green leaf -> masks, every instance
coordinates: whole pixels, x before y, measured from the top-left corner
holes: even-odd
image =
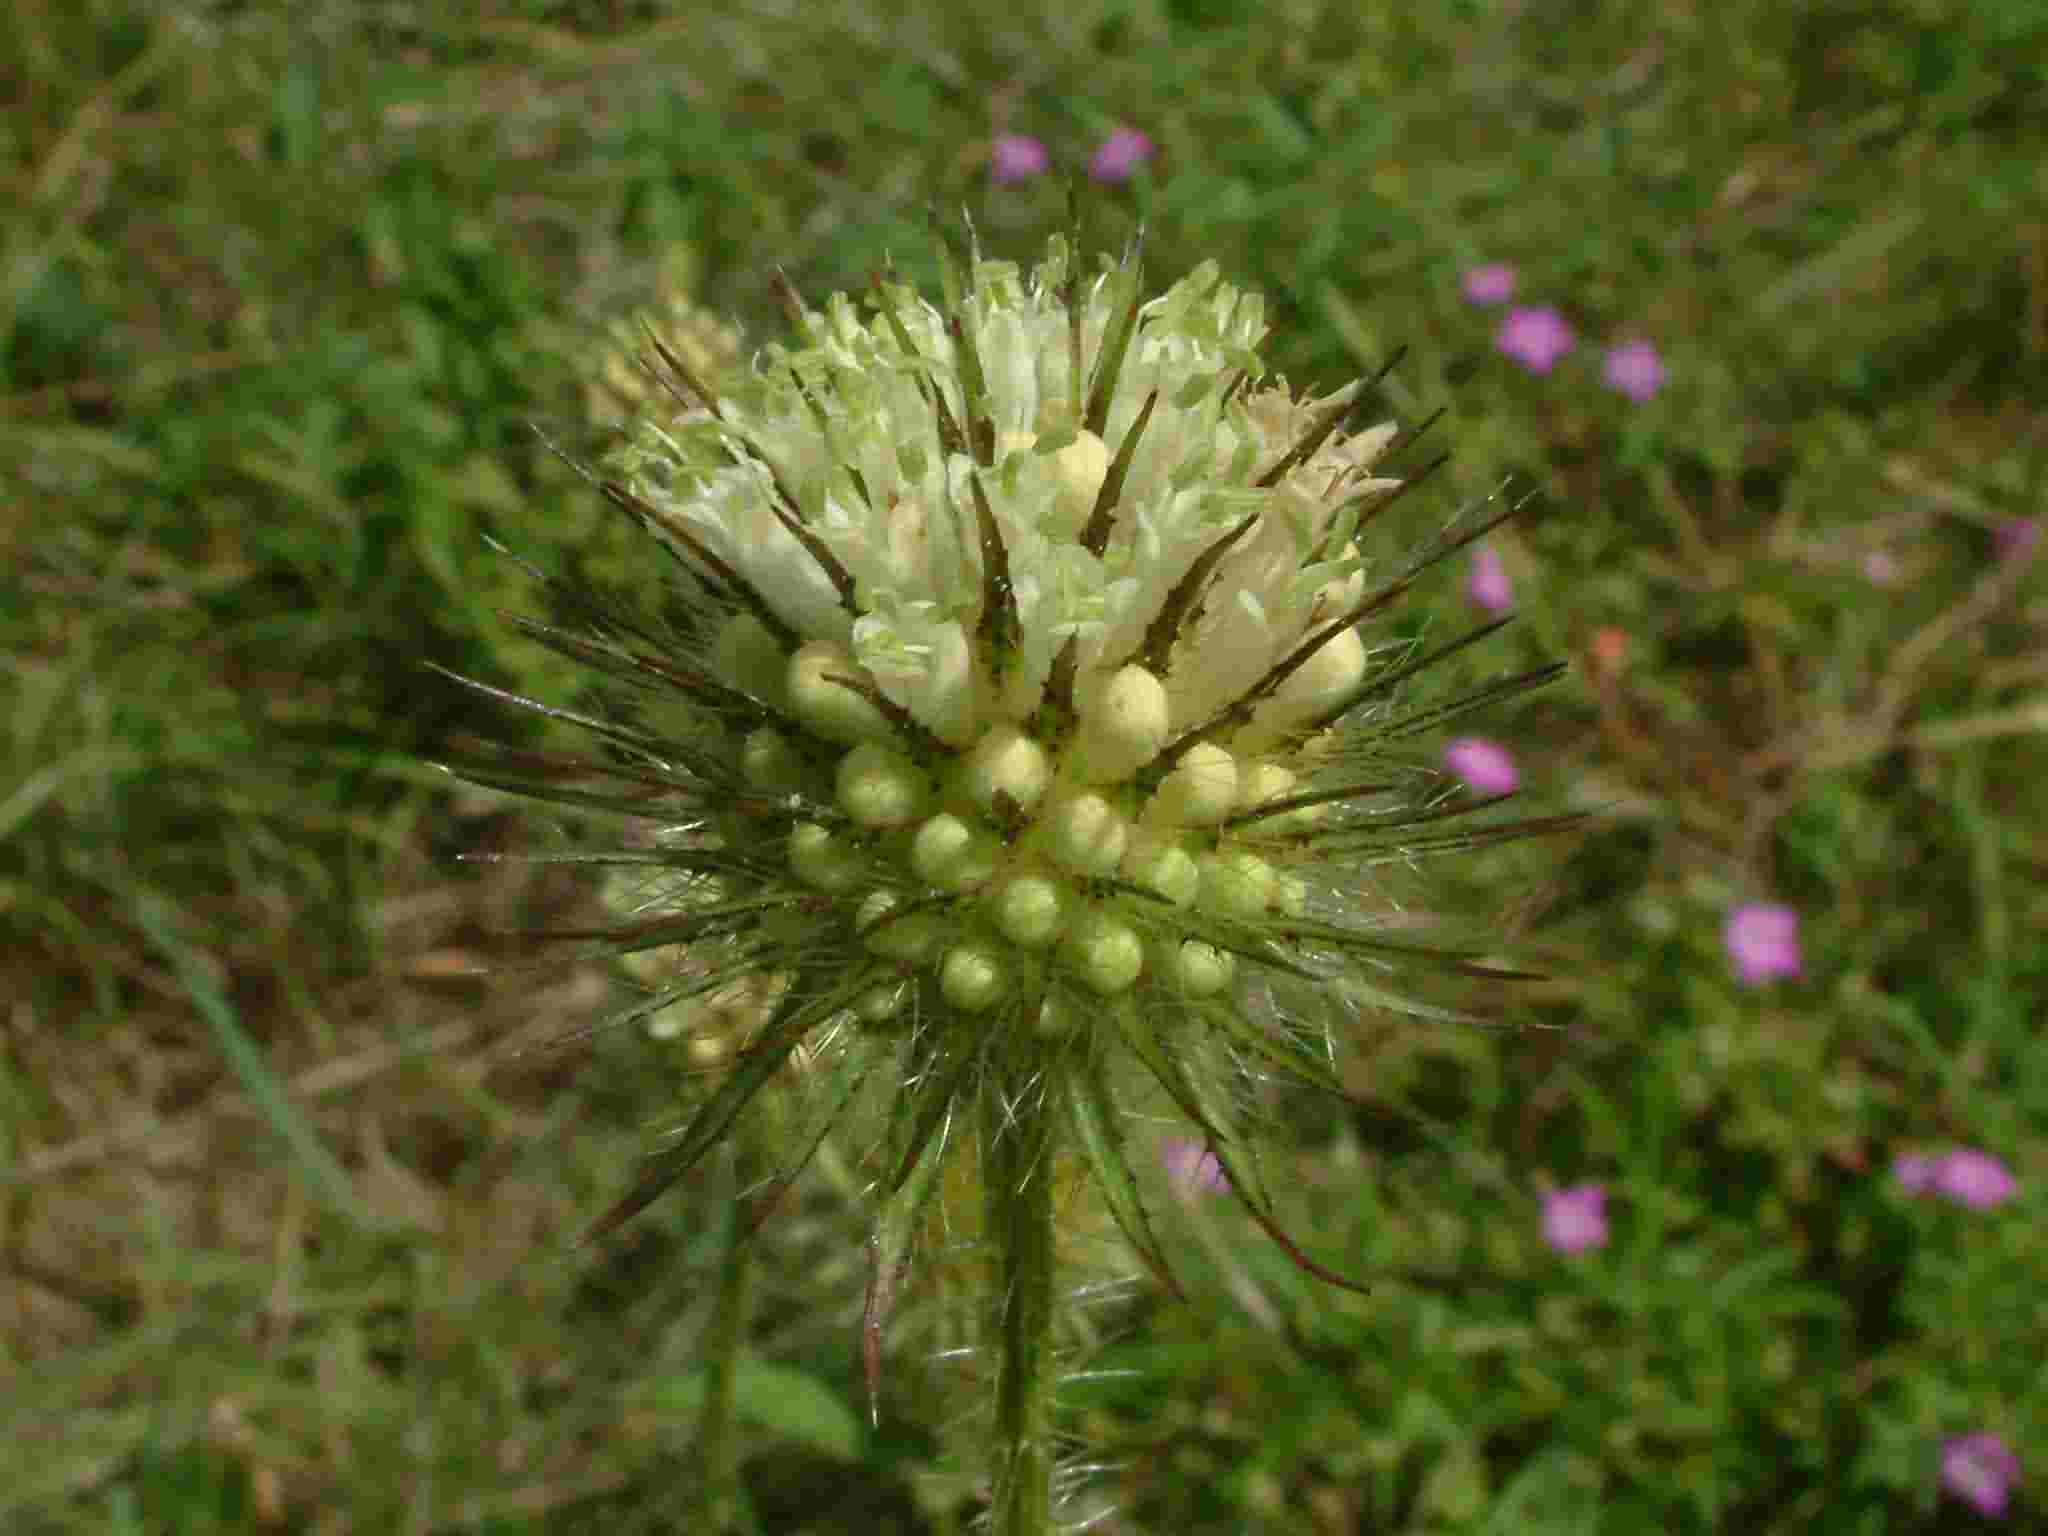
[[[195,953],[178,938],[160,899],[146,892],[137,899],[133,909],[138,924],[168,960],[198,1012],[211,1027],[223,1053],[251,1099],[292,1151],[312,1184],[334,1208],[361,1221],[367,1219],[349,1177],[291,1101],[288,1091],[268,1066],[261,1047],[245,1032],[231,1004],[200,964]]]
[[[855,1461],[862,1455],[862,1434],[857,1415],[826,1383],[798,1369],[744,1354],[737,1363],[734,1381],[734,1401],[738,1415],[756,1427],[836,1459]],[[695,1424],[702,1412],[709,1373],[700,1369],[658,1386],[652,1407],[682,1424]]]

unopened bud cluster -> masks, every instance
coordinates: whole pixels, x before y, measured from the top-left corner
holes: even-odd
[[[741,749],[751,788],[772,794],[804,789],[842,813],[843,822],[799,821],[788,834],[788,868],[802,884],[837,897],[862,893],[855,920],[870,953],[934,970],[949,1004],[973,1013],[1062,982],[1104,997],[1147,983],[1199,998],[1223,991],[1236,969],[1229,953],[1177,934],[1172,913],[1190,908],[1243,922],[1269,913],[1302,914],[1306,885],[1290,873],[1286,831],[1316,819],[1320,804],[1264,818],[1240,838],[1220,830],[1227,818],[1288,794],[1298,772],[1272,754],[1197,743],[1173,769],[1146,783],[1133,777],[1156,760],[1173,727],[1166,686],[1151,670],[1127,664],[1083,695],[1066,738],[1032,731],[1030,722],[997,715],[960,751],[917,752],[852,689],[826,679],[859,676],[857,661],[817,641],[790,658],[784,695],[796,720],[836,747],[837,758],[807,774],[790,740],[764,726]],[[1343,685],[1355,686],[1362,668],[1355,658]]]

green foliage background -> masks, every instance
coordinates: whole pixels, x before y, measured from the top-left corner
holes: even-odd
[[[1998,525],[2042,512],[2048,431],[2048,12],[2024,0],[1363,6],[1298,0],[1075,3],[150,5],[22,0],[0,42],[5,99],[0,281],[0,1266],[0,1523],[12,1532],[688,1530],[687,1445],[721,1185],[686,1190],[607,1252],[569,1247],[673,1103],[677,1064],[647,1039],[545,1044],[598,1014],[614,979],[589,963],[473,975],[505,927],[588,912],[589,888],[452,854],[545,843],[546,823],[437,781],[417,760],[484,721],[424,660],[558,695],[574,682],[494,619],[527,591],[487,531],[550,563],[629,573],[637,555],[534,432],[586,449],[585,388],[605,322],[652,298],[665,257],[687,252],[700,298],[771,335],[775,268],[812,296],[923,258],[925,204],[969,206],[994,251],[1027,254],[1064,214],[1057,180],[990,186],[989,136],[1029,131],[1072,173],[1119,121],[1158,141],[1146,173],[1089,199],[1096,233],[1118,243],[1141,220],[1162,278],[1209,256],[1272,297],[1279,365],[1324,386],[1408,348],[1390,387],[1410,417],[1444,406],[1447,502],[1520,475],[1547,509],[1502,542],[1523,618],[1488,666],[1576,657],[1573,683],[1491,724],[1542,799],[1611,809],[1579,842],[1445,865],[1442,879],[1497,908],[1550,981],[1501,1000],[1505,1030],[1392,1022],[1356,1042],[1356,1106],[1289,1105],[1299,1233],[1331,1263],[1389,1277],[1364,1299],[1308,1285],[1224,1210],[1189,1211],[1199,1301],[1137,1304],[1072,1407],[1135,1531],[1938,1531],[1979,1520],[1936,1492],[1941,1439],[1990,1428],[2023,1459],[2012,1524],[2041,1521],[2048,1443],[2042,1182],[2048,1173],[2047,566],[1996,558]],[[786,1213],[740,1386],[753,1503],[765,1530],[944,1530],[972,1507],[925,1481],[946,1412],[902,1380],[875,1432],[853,1415],[860,1230],[829,1177]],[[1547,379],[1502,359],[1457,277],[1482,259],[1513,262],[1526,300],[1560,305],[1582,342]],[[1899,1151],[1980,1145],[2019,1174],[2018,1200],[1984,1214],[1906,1198],[1886,1173]],[[1758,992],[1735,984],[1719,925],[1750,898],[1800,910],[1806,978]],[[1538,1239],[1539,1192],[1585,1179],[1610,1185],[1613,1242],[1569,1261]],[[1671,383],[1640,407],[1601,387],[1601,347],[1631,334],[1656,342]]]

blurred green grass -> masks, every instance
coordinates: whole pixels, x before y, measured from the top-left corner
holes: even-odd
[[[1501,541],[1523,618],[1488,668],[1572,655],[1576,682],[1488,726],[1547,798],[1616,809],[1579,844],[1445,867],[1468,898],[1506,893],[1550,982],[1506,1003],[1516,1032],[1376,1027],[1359,1042],[1359,1114],[1305,1106],[1301,1230],[1345,1267],[1429,1270],[1362,1300],[1300,1289],[1256,1244],[1219,1230],[1216,1284],[1193,1311],[1140,1309],[1120,1352],[1171,1386],[1077,1400],[1077,1419],[1120,1450],[1131,1529],[1939,1530],[1966,1518],[1934,1492],[1942,1436],[1996,1428],[2038,1479],[2048,1463],[2039,1181],[2048,1168],[2045,696],[2048,612],[2037,569],[1995,558],[1996,527],[2040,512],[2048,469],[2048,17],[2031,3],[1362,8],[1208,0],[1092,6],[62,5],[40,0],[0,38],[8,96],[1,339],[0,968],[10,980],[0,1099],[11,1387],[0,1410],[0,1523],[26,1531],[675,1529],[712,1183],[656,1213],[613,1254],[568,1247],[672,1099],[654,1042],[537,1049],[598,1011],[608,982],[589,966],[471,977],[501,928],[577,909],[587,889],[451,854],[545,840],[548,827],[437,784],[418,759],[481,723],[424,660],[550,692],[573,682],[494,620],[526,587],[482,537],[599,571],[631,556],[531,428],[582,447],[584,373],[602,321],[650,298],[667,253],[692,252],[702,298],[769,336],[776,266],[808,293],[857,284],[886,257],[919,271],[926,204],[970,206],[990,248],[1026,253],[1064,213],[1056,183],[988,184],[989,135],[1033,132],[1071,172],[1124,120],[1161,146],[1135,183],[1091,194],[1095,232],[1118,243],[1142,220],[1157,274],[1210,258],[1271,296],[1278,365],[1323,384],[1409,350],[1391,385],[1406,416],[1445,406],[1446,498],[1486,494],[1510,471],[1544,492],[1545,514]],[[768,1529],[938,1529],[946,1501],[911,1497],[939,1423],[900,1393],[853,1479],[767,1395],[748,1465]],[[853,1403],[854,1229],[820,1190],[776,1234],[778,1269],[817,1285],[763,1301],[760,1347]],[[1525,299],[1563,307],[1581,345],[1543,380],[1502,359],[1457,277],[1482,259],[1514,263]],[[1990,1148],[2021,1175],[2020,1205],[1980,1215],[1904,1203],[1884,1174],[1895,1151],[1954,1143]],[[1719,924],[1740,899],[1782,899],[1802,913],[1807,979],[1757,994],[1733,984]],[[1611,1250],[1567,1265],[1534,1239],[1537,1190],[1605,1179],[1618,1211]],[[1672,379],[1644,406],[1599,385],[1600,346],[1631,333],[1654,340]],[[1291,1328],[1232,1322],[1236,1265]]]

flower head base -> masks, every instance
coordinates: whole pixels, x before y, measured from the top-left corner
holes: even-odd
[[[1171,1284],[1125,1154],[1118,1109],[1140,1090],[1183,1116],[1229,1193],[1308,1270],[1343,1284],[1280,1232],[1232,1077],[1252,1069],[1342,1092],[1328,1059],[1331,1021],[1367,1003],[1407,1006],[1385,979],[1391,966],[1488,975],[1472,951],[1419,942],[1363,903],[1375,867],[1564,827],[1572,818],[1457,825],[1489,809],[1432,768],[1425,735],[1440,721],[1543,685],[1559,666],[1498,678],[1471,693],[1410,703],[1412,682],[1504,623],[1497,619],[1431,648],[1365,638],[1429,565],[1472,545],[1515,509],[1482,510],[1413,549],[1386,551],[1368,527],[1405,489],[1385,468],[1394,427],[1350,424],[1365,387],[1299,397],[1260,363],[1264,305],[1205,266],[1148,301],[1135,259],[1086,274],[1059,240],[1030,274],[999,260],[947,268],[943,304],[881,278],[865,311],[843,295],[813,309],[784,292],[798,336],[755,355],[751,369],[708,381],[657,341],[657,372],[682,409],[647,423],[603,493],[670,556],[689,617],[662,621],[556,583],[578,626],[526,625],[534,637],[626,685],[633,698],[614,718],[551,713],[598,736],[603,760],[518,757],[468,770],[480,782],[685,830],[613,861],[665,870],[684,894],[620,935],[633,950],[685,943],[706,967],[632,1008],[635,1018],[750,976],[779,978],[728,1072],[597,1230],[623,1223],[700,1160],[783,1061],[807,1051],[820,1127],[793,1140],[787,1184],[840,1115],[882,1110],[874,1147],[877,1277],[893,1276],[942,1165],[958,1150],[978,1159],[1007,1298],[1041,1296],[1053,1255],[1043,1159],[1079,1158],[1124,1237]],[[1016,1300],[994,1321],[1007,1371],[1037,1371]],[[870,1290],[871,1342],[893,1280]],[[1021,1419],[1003,1425],[1007,1445],[1039,1434]]]

